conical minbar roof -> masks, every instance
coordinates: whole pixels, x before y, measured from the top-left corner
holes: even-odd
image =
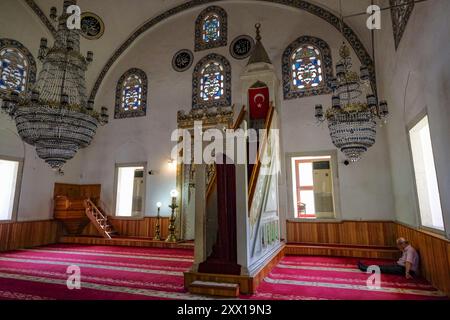
[[[252,53],[249,59],[248,64],[249,65],[257,63],[265,63],[272,64],[272,63],[267,53],[267,52],[262,43],[261,40],[260,30],[261,24],[257,23],[255,26],[256,30],[256,43]]]

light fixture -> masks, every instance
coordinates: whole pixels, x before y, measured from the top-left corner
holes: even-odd
[[[377,118],[385,122],[389,113],[387,102],[378,100],[372,89],[369,69],[364,64],[360,68],[360,76],[352,70],[352,60],[350,54],[350,49],[343,43],[339,51],[341,59],[336,65],[336,77],[332,78],[329,84],[333,91],[331,107],[325,113],[321,104],[315,105],[315,116],[318,121],[322,122],[328,120],[328,126],[333,144],[343,152],[349,161],[354,162],[358,161],[363,153],[375,143],[376,139]],[[345,24],[341,21],[342,29]]]
[[[157,213],[155,229],[155,235],[153,239],[153,240],[158,241],[162,240],[161,239],[160,228],[160,211],[162,204],[161,202],[158,202],[156,203],[157,207]]]
[[[166,237],[166,242],[177,242],[177,239],[175,233],[176,228],[175,225],[176,218],[175,211],[178,207],[177,202],[178,191],[176,189],[172,189],[170,193],[172,200],[171,205],[169,205],[169,208],[171,208],[171,214],[169,220],[169,224],[168,229],[169,233],[167,239]]]
[[[178,191],[176,189],[172,189],[170,192],[170,194],[172,198],[176,198],[178,195]]]
[[[171,170],[175,169],[177,164],[176,160],[172,159],[169,159],[168,161],[168,165]]]
[[[25,142],[36,147],[36,151],[39,157],[49,164],[53,169],[61,171],[64,164],[69,160],[73,158],[79,149],[87,147],[91,142],[99,125],[107,124],[108,120],[108,108],[102,107],[100,113],[94,110],[94,100],[87,101],[85,78],[86,67],[93,61],[93,53],[89,51],[85,58],[80,52],[80,30],[68,30],[67,25],[67,20],[69,16],[66,11],[69,6],[76,4],[76,0],[65,0],[63,12],[58,19],[58,26],[54,44],[52,48],[47,48],[47,39],[41,39],[38,57],[43,65],[36,83],[30,92],[19,93],[15,91],[10,92],[3,100],[2,111],[10,115],[15,121],[18,133]],[[57,21],[56,8],[52,7],[50,16],[55,23]]]

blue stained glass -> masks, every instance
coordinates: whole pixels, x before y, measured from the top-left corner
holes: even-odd
[[[317,87],[321,85],[323,80],[322,71],[322,64],[320,58],[320,52],[315,48],[311,46],[305,46],[296,50],[292,57],[292,81],[295,88],[302,89],[307,89]]]
[[[211,62],[205,66],[201,73],[200,86],[200,96],[202,100],[207,101],[215,100],[219,99],[223,96],[224,92],[224,76],[223,67],[219,63],[215,62]]]
[[[216,41],[220,39],[220,20],[218,16],[216,15],[210,15],[205,18],[203,25],[203,32],[202,37],[204,42]]]
[[[0,89],[7,90],[13,90],[19,92],[25,91],[26,84],[27,80],[27,75],[28,63],[25,57],[17,50],[8,48],[1,51],[0,54]]]
[[[142,100],[142,82],[140,78],[136,75],[132,75],[124,82],[122,96],[122,107],[124,111],[137,110],[141,106]]]

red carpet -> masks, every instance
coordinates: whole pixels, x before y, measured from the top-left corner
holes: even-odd
[[[187,293],[183,287],[183,272],[189,269],[193,261],[193,251],[188,249],[170,249],[100,246],[68,245],[53,245],[39,248],[0,253],[0,299],[38,300],[49,299],[76,299],[80,300],[109,299],[129,300],[133,299],[209,299]],[[242,299],[385,299],[393,300],[414,299],[446,299],[445,295],[436,290],[423,280],[408,281],[402,277],[382,275],[381,290],[372,291],[367,289],[366,280],[368,275],[361,272],[355,268],[356,259],[338,258],[288,256],[284,258],[263,281],[255,294],[251,296],[241,296]],[[78,265],[81,271],[81,290],[68,290],[66,283],[68,276],[66,270],[69,265]],[[375,262],[367,261],[370,265]]]
[[[286,256],[280,262],[265,279],[251,299],[280,299],[303,300],[335,299],[344,300],[437,300],[448,299],[443,293],[438,291],[422,279],[407,280],[403,276],[387,275],[381,275],[381,288],[376,290],[370,290],[366,283],[369,275],[360,271],[355,267],[358,259],[350,258]],[[379,260],[370,259],[364,260],[368,265],[390,262]]]

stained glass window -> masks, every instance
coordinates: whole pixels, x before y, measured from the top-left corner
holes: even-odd
[[[12,90],[20,93],[26,90],[28,75],[29,64],[26,57],[18,50],[14,48],[5,48],[0,51],[0,89],[7,91]]]
[[[292,78],[293,84],[296,88],[300,89],[304,89],[312,87],[316,87],[320,85],[323,80],[320,54],[319,50],[309,45],[300,48],[295,51],[292,56]]]
[[[137,110],[141,106],[142,102],[142,81],[137,75],[133,74],[128,77],[125,81],[123,85],[122,98],[122,107],[124,111]]]
[[[215,14],[213,14],[208,16],[204,19],[202,37],[204,42],[217,41],[220,37],[220,21],[219,17]]]
[[[201,12],[197,18],[195,24],[195,51],[210,49],[227,45],[227,14],[224,9],[217,6],[210,6]]]
[[[124,118],[146,116],[147,83],[147,77],[144,71],[134,68],[129,70],[119,79],[116,91],[116,95],[115,118]]]
[[[314,95],[327,94],[332,92],[328,82],[330,81],[333,75],[331,51],[327,43],[319,38],[308,36],[302,36],[289,45],[284,52],[282,60],[283,65],[282,69],[283,75],[283,91],[285,99],[290,99]]]
[[[227,106],[231,106],[231,68],[230,64],[226,58],[217,54],[211,53],[200,60],[194,68],[193,77],[193,108]]]
[[[223,96],[224,92],[224,71],[223,66],[216,62],[211,62],[205,66],[201,72],[200,89],[200,96],[203,101],[210,101],[219,99]]]

